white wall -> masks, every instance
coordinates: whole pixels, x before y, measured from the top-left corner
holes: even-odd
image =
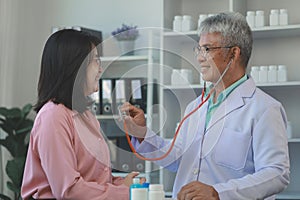
[[[6,25],[4,32],[1,30],[1,41],[6,41],[6,48],[10,50],[5,55],[1,50],[1,55],[6,62],[1,62],[0,71],[1,84],[0,89],[1,94],[0,105],[11,106],[21,106],[29,102],[35,103],[37,94],[36,90],[38,81],[40,60],[44,43],[50,34],[52,26],[71,26],[78,25],[103,31],[104,38],[109,37],[112,30],[118,27],[123,23],[138,25],[138,27],[160,27],[161,14],[160,10],[162,4],[160,0],[154,0],[150,1],[146,0],[84,0],[25,0],[1,0],[1,19]],[[2,11],[8,9],[14,12]],[[6,22],[2,15],[6,15]]]
[[[140,28],[147,27],[160,27],[162,1],[158,0],[85,0],[86,1],[78,0],[0,0],[0,106],[6,106],[10,107],[17,106],[22,106],[28,103],[35,104],[37,96],[37,84],[38,80],[41,56],[44,44],[51,33],[52,26],[81,26],[95,29],[103,31],[104,38],[110,37],[111,30],[121,26],[122,23],[136,25]],[[9,190],[5,189],[7,179],[2,172],[1,167],[5,167],[7,156],[1,156],[0,150],[0,193],[9,194]],[[8,153],[2,149],[4,154]]]

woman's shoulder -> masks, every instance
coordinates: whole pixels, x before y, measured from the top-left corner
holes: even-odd
[[[41,108],[37,115],[37,118],[46,118],[54,120],[54,119],[61,120],[66,119],[73,116],[76,112],[71,110],[62,104],[57,104],[51,101],[49,101]]]
[[[61,128],[67,130],[71,127],[73,126],[72,118],[75,112],[69,109],[65,106],[62,104],[57,104],[51,101],[50,101],[43,105],[43,106],[39,111],[36,117],[34,122],[34,126],[32,130],[32,134],[36,136],[35,132],[40,132],[41,135],[46,134],[46,132],[53,129],[54,128],[57,130]],[[40,131],[40,130],[44,130],[45,131]]]

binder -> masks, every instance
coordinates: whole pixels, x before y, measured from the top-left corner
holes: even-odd
[[[112,109],[113,97],[112,93],[113,89],[113,80],[111,79],[100,79],[100,87],[101,91],[99,92],[100,96],[100,114],[107,115],[111,115],[112,113]]]
[[[125,103],[126,101],[126,79],[115,79],[115,86],[114,90],[115,102],[113,103],[114,107],[114,113],[117,114],[118,114],[118,107]]]
[[[129,102],[133,105],[137,107],[142,109],[145,112],[143,113],[147,113],[147,95],[148,85],[147,78],[130,78],[129,80],[130,84],[129,97]],[[153,84],[153,104],[157,104],[158,103],[157,86],[157,85],[154,80],[154,82],[150,84]]]
[[[138,77],[136,78],[106,78],[100,79],[100,90],[101,88],[100,97],[100,114],[105,115],[118,114],[118,107],[126,102],[130,102],[133,105],[137,107],[142,109],[146,114],[147,110],[147,91],[148,87],[147,78],[142,78]],[[154,81],[153,86],[153,104],[158,104],[157,85]]]

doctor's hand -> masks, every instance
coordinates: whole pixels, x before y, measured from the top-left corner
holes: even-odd
[[[138,138],[139,142],[142,142],[144,137],[145,137],[147,129],[146,124],[145,115],[142,109],[136,107],[127,102],[126,102],[119,108],[121,112],[121,113],[125,113],[127,114],[123,116],[123,120],[124,120],[126,124],[127,130],[130,134]]]
[[[180,191],[177,196],[177,199],[180,200],[219,200],[219,197],[217,192],[212,186],[196,181],[194,181],[182,187]]]

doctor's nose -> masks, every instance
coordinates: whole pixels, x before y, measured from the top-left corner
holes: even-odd
[[[207,60],[206,57],[201,54],[198,54],[197,56],[197,60],[200,64],[206,61]]]

